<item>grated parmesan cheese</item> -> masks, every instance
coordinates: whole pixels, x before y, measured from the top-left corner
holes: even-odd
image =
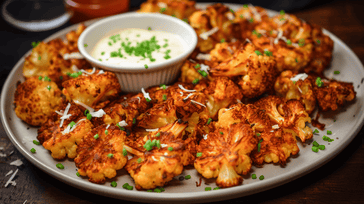
[[[19,159],[16,160],[10,163],[10,165],[19,166],[20,166],[24,163]]]
[[[89,106],[77,100],[74,100],[75,103],[82,106],[86,109],[90,111],[90,112],[94,112],[95,110]]]
[[[203,39],[203,40],[207,40],[209,36],[210,36],[217,32],[219,29],[218,27],[215,27],[210,30],[206,32],[200,34],[199,37]]]
[[[4,186],[5,187],[6,187],[11,183],[14,187],[16,184],[16,182],[11,180],[14,178],[18,171],[18,169],[16,169],[16,170],[9,179]]]
[[[106,127],[106,131],[110,126],[110,124],[109,123]]]
[[[197,90],[190,90],[186,89],[180,84],[178,84],[179,88],[183,90],[183,91],[190,92],[194,92]]]
[[[275,125],[274,126],[273,124],[272,129],[279,129],[279,125],[277,124]]]
[[[99,110],[95,112],[91,111],[90,110],[90,115],[91,113],[92,117],[98,117],[98,118],[102,117],[104,117],[102,116],[106,114],[104,110],[103,109],[99,109]]]
[[[128,126],[128,125],[125,120],[123,120],[118,123],[120,127],[123,127]]]
[[[208,136],[208,134],[204,134],[206,135],[203,135],[203,139],[206,140],[207,140]]]
[[[144,88],[141,89],[141,90],[144,96],[144,98],[151,100],[152,100],[149,95],[149,93],[145,92]]]
[[[205,71],[208,75],[208,71],[210,70],[210,67],[209,66],[204,64],[200,64],[200,71]]]
[[[163,148],[169,146],[166,144],[161,144],[162,149]]]
[[[66,106],[64,113],[63,111],[63,115],[61,112],[56,111],[56,113],[62,115],[60,118],[61,120],[59,128],[60,127],[62,127],[65,119],[70,119],[68,118],[72,115],[71,114],[67,114],[71,106],[71,103],[67,103],[69,104]]]
[[[63,55],[63,59],[65,60],[74,59],[84,59],[83,55],[80,55],[82,54],[78,52],[74,52],[72,53],[66,53]]]
[[[204,60],[209,61],[211,60],[211,58],[210,54],[206,54],[200,53],[196,56],[196,59],[200,60]]]
[[[81,72],[87,75],[91,75],[95,73],[96,69],[94,66],[93,69],[91,72],[86,71],[83,69],[80,70]]]
[[[76,72],[80,71],[76,65],[73,65],[72,64],[71,69]]]
[[[193,95],[193,93],[191,93],[187,95],[188,96],[183,99],[183,100],[187,100],[189,97]]]
[[[168,5],[166,3],[162,2],[159,2],[157,3],[158,7],[163,8],[167,8]]]
[[[79,123],[86,120],[87,119],[82,119],[80,120],[76,123],[76,124],[72,126],[72,129],[71,127],[68,123],[67,127],[62,131],[62,134],[67,134],[73,131]]]
[[[194,103],[195,103],[204,107],[207,107],[205,105],[196,101],[192,100],[190,101]]]
[[[227,18],[232,21],[233,19],[234,21],[235,17],[233,13],[232,12],[228,12],[226,15]]]
[[[12,171],[14,170],[11,170],[4,176],[6,177],[14,172]]]
[[[99,70],[98,74],[96,75],[104,74],[105,73],[104,70]]]
[[[154,132],[159,130],[159,128],[155,128],[157,129],[144,129],[148,132]]]
[[[297,75],[289,79],[292,81],[295,81],[302,80],[302,81],[306,79],[308,76],[306,73],[300,73],[302,74],[297,74]]]

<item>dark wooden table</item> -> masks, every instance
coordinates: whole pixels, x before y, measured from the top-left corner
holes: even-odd
[[[228,200],[220,203],[337,203],[364,203],[364,128],[347,147],[333,159],[318,169],[291,182],[267,191],[240,198]],[[0,203],[24,203],[27,199],[27,203],[76,203],[80,204],[93,203],[118,203],[122,201],[89,193],[70,186],[48,175],[26,160],[11,143],[3,129],[0,124],[0,147],[5,147],[0,153],[8,154],[13,152],[9,157],[0,157]],[[315,3],[304,9],[292,13],[309,22],[318,24],[331,32],[347,44],[355,53],[363,64],[364,60],[364,6],[363,1],[336,1],[324,4]],[[31,48],[31,41],[42,40],[51,34],[68,26],[67,24],[55,30],[39,33],[29,33],[20,31],[4,24],[2,19],[0,34],[2,38],[0,46],[1,60],[0,80],[1,86],[6,78],[7,74],[19,59],[23,55]],[[4,185],[8,178],[4,176],[10,170],[14,170],[18,167],[9,165],[10,162],[20,158],[24,164],[20,166],[16,178],[17,185],[5,188]]]

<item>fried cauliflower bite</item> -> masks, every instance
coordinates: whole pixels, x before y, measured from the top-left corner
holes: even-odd
[[[189,17],[196,9],[195,6],[196,2],[195,1],[183,0],[149,0],[143,3],[142,3],[138,12],[147,13],[151,13],[149,12],[156,13],[162,13],[168,15],[174,16],[180,19],[185,19]]]
[[[281,165],[285,165],[288,158],[292,155],[296,155],[299,151],[299,147],[297,146],[297,142],[295,138],[292,134],[288,132],[284,132],[280,129],[272,132],[270,131],[262,132],[258,138],[260,145],[252,151],[251,156],[252,161],[253,159],[253,164],[257,165],[261,165],[265,162],[266,163],[280,163]]]
[[[49,78],[30,77],[22,83],[18,85],[14,95],[14,99],[15,111],[16,115],[22,120],[28,124],[34,126],[38,126],[42,125],[61,104],[63,100],[61,95],[61,91],[54,82],[50,81]]]
[[[72,31],[66,34],[67,44],[67,48],[69,52],[79,52],[78,47],[77,42],[78,44],[78,39],[81,34],[86,28],[87,27],[83,24],[79,24],[79,25],[75,31]]]
[[[63,159],[67,156],[67,157],[72,159],[77,156],[77,144],[79,144],[83,138],[93,127],[92,123],[83,116],[74,121],[74,125],[72,122],[67,124],[61,128],[57,131],[53,132],[51,138],[43,142],[43,147],[51,152],[51,156],[55,159],[59,159],[59,160]]]
[[[211,68],[210,73],[213,77],[214,76],[239,77],[238,82],[242,90],[243,96],[249,98],[253,98],[261,95],[267,91],[273,86],[277,73],[276,67],[276,63],[273,57],[265,55],[263,51],[257,48],[250,43],[246,43],[241,49],[234,53],[233,57],[230,58],[221,63],[217,66]]]
[[[240,41],[235,41],[237,42],[233,42],[227,43],[228,42],[218,43],[216,44],[213,50],[210,51],[210,55],[211,61],[215,62],[220,63],[233,56],[234,52],[238,50],[242,44]]]
[[[207,97],[208,102],[206,103],[209,114],[211,118],[215,119],[219,110],[222,108],[225,108],[243,98],[243,94],[241,93],[241,89],[232,81],[229,78],[225,77],[218,77],[213,81],[209,84],[209,85],[204,91],[204,92]]]
[[[313,27],[312,32],[312,37],[314,44],[313,54],[313,58],[310,62],[305,68],[304,71],[307,73],[315,73],[319,75],[321,75],[326,68],[330,65],[332,58],[333,46],[334,44],[332,39],[328,36],[324,34],[323,33],[322,28],[316,25],[310,25]]]
[[[153,189],[159,186],[163,186],[165,185],[176,176],[182,174],[184,163],[188,163],[189,153],[185,148],[184,142],[182,139],[182,133],[188,124],[175,122],[170,124],[161,128],[157,131],[151,132],[145,137],[140,139],[138,143],[144,146],[145,150],[144,155],[136,155],[126,163],[125,168],[134,180],[136,189],[140,190],[145,189]]]
[[[254,164],[260,165],[264,162],[269,163],[271,162],[276,163],[285,164],[287,159],[290,155],[294,155],[298,153],[299,149],[296,143],[296,139],[292,135],[291,133],[285,133],[280,129],[274,132],[273,126],[275,123],[271,121],[268,115],[263,111],[256,107],[252,104],[244,105],[246,104],[236,104],[229,107],[229,109],[221,109],[219,112],[219,120],[214,124],[216,128],[225,127],[235,123],[248,122],[257,136],[260,141],[260,148],[256,147],[252,153],[251,157]]]
[[[224,128],[220,128],[215,131],[208,134],[205,139],[201,140],[197,148],[198,155],[194,164],[196,170],[205,178],[216,178],[216,184],[220,187],[230,187],[240,185],[244,179],[239,174],[245,175],[251,170],[252,162],[249,156],[252,150],[254,149],[258,142],[257,138],[249,125],[244,123],[236,123]]]
[[[96,183],[104,183],[106,178],[112,178],[116,176],[116,171],[122,169],[125,165],[128,159],[126,155],[124,156],[123,152],[125,144],[126,135],[125,131],[120,130],[119,127],[112,125],[108,127],[107,125],[102,125],[93,129],[86,134],[78,146],[77,151],[77,156],[74,160],[77,168],[78,168],[78,173],[82,176],[87,176],[91,182]]]
[[[340,107],[338,106],[343,106],[346,101],[350,101],[354,100],[356,96],[356,92],[354,90],[353,83],[347,82],[342,82],[334,80],[327,80],[323,79],[322,82],[324,84],[320,87],[316,84],[316,80],[311,83],[315,84],[313,86],[314,91],[318,104],[319,108],[323,111],[336,110]]]
[[[136,119],[139,127],[142,127],[148,129],[160,128],[177,120],[176,109],[176,108],[173,104],[173,99],[171,98],[164,102],[165,103],[156,104],[145,112],[140,114]]]
[[[313,90],[313,86],[311,82],[312,81],[311,77],[305,74],[298,74],[288,70],[282,72],[277,78],[274,87],[274,89],[277,95],[285,98],[289,100],[294,99],[301,101],[305,105],[305,109],[308,114],[312,113],[316,106],[316,96]],[[295,77],[298,75],[304,78],[298,79],[301,77]]]
[[[193,62],[189,61],[191,60],[186,60],[184,64],[182,65],[181,70],[181,75],[179,81],[180,81],[184,83],[193,83],[197,82],[198,83],[203,80],[205,80],[205,78],[198,72],[201,68],[201,65],[197,63]],[[208,77],[209,79],[209,76]]]
[[[251,32],[254,28],[254,27],[270,20],[266,10],[261,7],[257,6],[255,6],[248,4],[250,5],[245,5],[237,10],[236,12],[235,10],[235,17],[234,22],[239,24],[240,34],[242,36],[237,38],[239,39],[243,39],[250,38],[251,34]]]
[[[82,103],[93,108],[101,108],[105,106],[109,101],[114,99],[118,96],[121,91],[119,83],[117,78],[115,74],[111,72],[106,72],[102,73],[98,70],[93,69],[84,71],[83,74],[75,78],[66,81],[62,83],[63,88],[62,92],[66,97],[67,101],[77,101]]]
[[[311,130],[307,125],[306,127],[306,122],[310,123],[311,119],[308,114],[305,110],[304,105],[299,101],[294,99],[288,100],[282,97],[276,96],[268,96],[258,100],[253,104],[260,109],[265,111],[266,113],[274,123],[278,125],[277,128],[282,128],[286,132],[293,133],[291,134],[300,138],[303,143],[308,139],[311,139],[313,135]]]
[[[197,49],[202,53],[206,53],[213,49],[216,43],[220,42],[223,39],[228,42],[237,37],[238,37],[239,32],[236,32],[238,28],[239,28],[237,24],[235,26],[234,22],[230,21],[228,16],[233,15],[228,7],[219,3],[209,6],[203,11],[197,11],[192,14],[189,18],[189,23],[195,30],[198,37]]]

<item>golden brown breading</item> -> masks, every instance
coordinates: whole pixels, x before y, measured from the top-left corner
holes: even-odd
[[[66,34],[67,44],[67,48],[69,52],[78,52],[78,39],[81,34],[86,28],[86,26],[82,23],[78,25],[77,29]]]
[[[189,18],[190,25],[194,28],[198,37],[197,49],[201,52],[205,53],[213,49],[216,43],[219,43],[223,39],[228,42],[235,38],[239,37],[239,32],[236,32],[239,26],[232,21],[230,21],[228,17],[229,13],[233,15],[228,7],[219,3],[207,7],[205,11],[197,11],[192,14]],[[212,34],[208,36],[207,35],[207,39],[203,39],[200,35],[207,32],[213,29],[218,29]]]
[[[92,123],[83,116],[78,118],[70,123],[64,125],[56,131],[52,133],[50,138],[42,143],[44,148],[51,151],[51,156],[55,159],[63,159],[67,156],[69,158],[75,158],[77,155],[77,144],[79,144],[83,138],[93,127]],[[54,126],[50,128],[55,128]]]
[[[157,13],[161,13],[174,16],[180,19],[185,19],[189,17],[194,11],[196,11],[195,5],[196,1],[182,0],[149,0],[143,3],[142,3],[138,12],[143,12],[150,13],[148,12]]]
[[[206,105],[210,116],[211,118],[215,119],[219,110],[237,102],[237,100],[242,100],[243,96],[241,89],[232,81],[229,78],[225,77],[218,77],[213,81],[209,84],[209,85],[204,91],[208,101]]]
[[[185,148],[184,142],[182,139],[182,133],[188,124],[175,122],[161,128],[157,131],[149,133],[147,136],[138,140],[139,144],[144,146],[145,150],[144,155],[135,156],[127,162],[125,168],[130,174],[130,175],[134,180],[136,189],[140,190],[143,189],[151,189],[164,185],[178,175],[182,173],[184,163],[188,163],[189,153]]]
[[[295,138],[290,132],[284,132],[280,129],[272,132],[268,131],[259,134],[261,135],[257,138],[260,140],[259,150],[257,146],[252,152],[251,157],[254,164],[262,166],[263,162],[269,163],[273,162],[274,163],[280,163],[281,165],[285,165],[288,158],[292,155],[296,155],[299,151],[299,149],[296,143],[297,142]]]
[[[342,82],[334,80],[328,80],[322,79],[323,85],[320,87],[317,86],[316,82],[311,82],[314,84],[313,87],[315,95],[316,96],[319,108],[323,111],[334,110],[338,110],[339,106],[343,106],[346,101],[350,101],[354,100],[356,96],[356,92],[354,90],[353,83],[347,82]]]
[[[295,99],[299,100],[305,105],[305,109],[308,114],[312,113],[316,106],[316,95],[314,94],[311,76],[309,76],[305,79],[304,80],[300,79],[297,81],[293,81],[290,79],[294,77],[298,74],[288,70],[281,72],[281,73],[279,77],[277,77],[274,87],[275,92],[279,96],[284,97],[287,99]]]
[[[127,161],[127,156],[123,156],[124,145],[126,137],[125,131],[120,130],[117,126],[111,125],[106,129],[107,125],[102,125],[93,129],[85,135],[83,139],[78,146],[77,151],[78,156],[74,159],[77,169],[78,167],[78,173],[82,176],[88,176],[89,180],[94,183],[104,183],[106,178],[112,178],[116,176],[116,171],[123,168]]]
[[[111,72],[105,72],[101,74],[99,70],[86,70],[87,74],[85,73],[75,78],[66,81],[62,83],[63,88],[62,92],[66,97],[68,101],[77,101],[87,105],[93,108],[101,108],[105,106],[110,100],[114,99],[118,96],[121,91],[119,83],[117,78],[115,74]]]
[[[25,122],[33,126],[39,126],[46,122],[49,116],[61,105],[62,101],[61,91],[54,82],[53,82],[48,78],[30,77],[22,83],[18,85],[14,95],[14,99],[15,111],[16,115]]]
[[[274,83],[277,74],[276,67],[276,63],[273,57],[265,55],[263,51],[257,48],[250,43],[246,43],[241,49],[234,53],[233,57],[230,58],[219,64],[218,66],[211,68],[210,72],[212,76],[225,76],[230,77],[239,76],[238,83],[242,90],[244,97],[251,98],[257,97],[261,95],[270,89]]]
[[[220,128],[215,131],[208,134],[205,139],[201,140],[197,148],[197,157],[194,164],[196,170],[206,178],[216,178],[216,184],[220,187],[230,187],[240,185],[243,179],[239,174],[245,175],[250,171],[252,162],[249,156],[252,150],[254,149],[258,142],[257,138],[249,125],[244,123],[236,123],[224,128]]]
[[[196,65],[198,64],[190,61],[191,60],[186,60],[182,66],[181,71],[181,75],[179,81],[183,82],[184,83],[191,83],[195,82],[199,83],[201,81],[206,79],[198,72],[200,70],[201,66],[202,65]]]
[[[268,96],[258,100],[253,104],[260,109],[265,111],[266,113],[275,124],[278,124],[278,128],[283,128],[283,131],[293,133],[291,134],[300,138],[303,143],[308,139],[311,139],[313,135],[311,130],[307,125],[306,127],[306,122],[310,123],[311,119],[308,114],[305,110],[304,105],[299,101],[294,99],[288,100],[282,97],[276,96]]]

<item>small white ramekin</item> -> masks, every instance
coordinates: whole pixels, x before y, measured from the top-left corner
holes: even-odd
[[[193,51],[195,49],[197,42],[197,36],[193,28],[187,23],[175,17],[157,13],[139,13],[131,12],[108,17],[100,20],[90,25],[83,31],[78,40],[78,47],[80,52],[91,65],[97,68],[101,68],[113,72],[117,75],[122,91],[127,92],[140,92],[142,88],[163,84],[170,84],[179,76],[180,69],[184,62]],[[90,54],[93,48],[100,39],[106,36],[109,36],[122,29],[129,28],[135,28],[148,29],[150,26],[153,30],[169,32],[178,35],[187,43],[188,47],[183,54],[169,60],[148,65],[148,69],[145,69],[144,65],[118,65],[105,63],[94,58]]]

